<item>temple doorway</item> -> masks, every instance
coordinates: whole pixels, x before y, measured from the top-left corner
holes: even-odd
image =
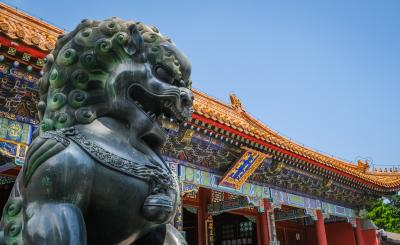
[[[244,216],[230,213],[223,213],[219,215],[213,216],[215,231],[215,238],[216,244],[227,245],[254,245],[258,244],[257,239],[257,230],[256,223],[249,219]]]
[[[195,245],[198,244],[198,239],[197,214],[197,210],[196,208],[188,207],[184,207],[183,210],[183,230],[187,243],[191,245]]]
[[[277,238],[281,245],[301,245],[305,244],[304,241],[304,229],[300,228],[286,227],[280,227],[276,228]]]
[[[281,245],[300,245],[307,244],[306,239],[306,233],[305,226],[310,220],[304,209],[286,206],[282,205],[281,209],[275,211],[276,230],[277,238]]]
[[[4,207],[7,201],[12,189],[13,185],[13,183],[8,183],[6,184],[0,185],[0,207],[3,207]],[[0,211],[0,215],[2,215],[3,209],[4,208],[1,208]]]

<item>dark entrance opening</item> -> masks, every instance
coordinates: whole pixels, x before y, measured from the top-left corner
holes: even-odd
[[[257,228],[255,223],[247,218],[243,216],[230,213],[224,213],[213,217],[214,222],[216,243],[214,244],[228,245],[239,244],[244,245],[242,244],[250,245],[257,244]]]
[[[196,245],[198,242],[197,236],[198,236],[197,218],[197,214],[195,213],[197,209],[189,207],[184,207],[183,210],[183,229],[187,243],[190,245]]]
[[[8,198],[11,192],[13,185],[13,183],[7,183],[9,184],[0,185],[0,215],[2,215],[3,211],[3,209],[5,205],[8,200]]]
[[[275,210],[275,219],[277,238],[281,245],[302,245],[307,244],[305,241],[305,225],[311,218],[307,216],[304,209],[303,209],[282,205],[281,210]]]
[[[6,176],[4,176],[0,174],[0,182],[5,184],[0,184],[0,215],[2,215],[3,209],[7,201],[12,189],[14,183],[9,182],[10,177]],[[0,152],[0,172],[3,172],[11,168],[15,167],[14,163],[15,159]]]

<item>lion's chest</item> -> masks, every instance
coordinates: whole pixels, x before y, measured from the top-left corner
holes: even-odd
[[[134,239],[155,226],[156,224],[149,222],[143,218],[141,210],[145,199],[151,192],[148,180],[153,172],[148,170],[148,159],[137,152],[130,151],[130,154],[122,154],[123,148],[116,149],[114,145],[99,145],[95,147],[92,145],[91,149],[85,149],[96,162],[94,170],[95,172],[91,191],[90,204],[85,218],[87,225],[88,239],[90,244],[113,244],[124,240],[129,237]]]
[[[134,240],[138,237],[147,232],[158,224],[150,222],[143,217],[142,208],[145,199],[151,194],[154,183],[158,183],[160,179],[169,180],[165,176],[169,175],[167,169],[159,159],[153,159],[151,164],[149,157],[125,144],[117,141],[102,141],[86,140],[81,142],[78,138],[73,138],[74,142],[79,144],[82,149],[91,156],[95,163],[89,205],[85,214],[85,221],[87,226],[88,240],[89,244],[116,244],[129,238]]]
[[[88,233],[88,239],[97,244],[113,244],[132,236],[138,236],[156,225],[145,220],[141,214],[141,208],[145,199],[149,194],[149,185],[145,182],[99,164],[96,167],[91,195],[91,199],[86,218]]]

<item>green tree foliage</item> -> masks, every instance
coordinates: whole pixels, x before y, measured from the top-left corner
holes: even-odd
[[[389,198],[389,202],[396,208],[399,210],[400,210],[400,194],[396,195],[393,195],[393,196]]]
[[[395,195],[390,197],[386,200],[380,199],[375,202],[371,207],[368,214],[368,218],[372,220],[378,227],[387,231],[392,232],[400,233],[400,195]]]

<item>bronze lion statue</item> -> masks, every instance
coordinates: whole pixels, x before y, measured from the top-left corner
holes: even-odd
[[[190,63],[169,39],[160,34],[157,28],[138,22],[125,21],[118,18],[111,18],[103,21],[84,20],[71,32],[59,37],[54,51],[48,55],[43,76],[40,80],[40,100],[37,107],[41,123],[27,154],[26,162],[17,179],[3,213],[0,244],[40,244],[59,245],[98,244],[186,244],[180,233],[169,224],[173,218],[180,197],[176,176],[160,156],[159,149],[166,140],[166,134],[160,124],[162,118],[169,118],[181,122],[191,116],[193,100],[190,77]]]

